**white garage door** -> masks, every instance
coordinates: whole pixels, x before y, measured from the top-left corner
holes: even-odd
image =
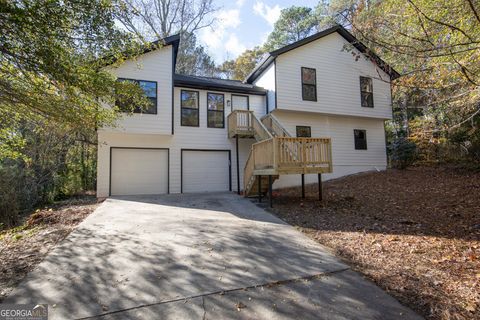
[[[182,192],[186,193],[193,192],[229,191],[230,187],[230,178],[229,151],[190,151],[184,150],[182,153]]]
[[[156,149],[140,149],[112,148],[111,153],[111,195],[129,195],[152,194],[164,194],[168,192],[168,151]]]

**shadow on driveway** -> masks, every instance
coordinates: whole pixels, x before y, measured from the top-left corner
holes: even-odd
[[[24,280],[5,302],[10,303],[48,303],[50,307],[50,319],[72,319],[103,315],[110,318],[201,318],[205,315],[213,319],[234,317],[259,318],[296,318],[301,311],[303,318],[331,318],[334,314],[341,318],[396,318],[400,313],[409,318],[416,318],[415,314],[401,305],[385,293],[353,272],[319,245],[247,200],[233,194],[173,195],[154,197],[128,197],[108,199],[73,232]],[[309,279],[293,281],[300,278]]]

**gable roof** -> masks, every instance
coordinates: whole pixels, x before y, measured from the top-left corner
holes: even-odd
[[[370,57],[377,66],[389,75],[392,80],[400,77],[400,74],[364,45],[348,31],[344,27],[337,25],[325,30],[276,50],[267,53],[250,74],[246,77],[245,82],[252,83],[268,68],[275,59],[278,56],[289,51],[329,35],[335,32],[337,32],[346,40],[362,53]]]
[[[169,36],[162,39],[159,39],[150,43],[144,47],[145,48],[139,52],[141,53],[135,52],[136,53],[123,52],[129,58],[139,55],[154,51],[165,46],[172,45],[173,47],[173,70],[175,70],[180,40],[180,34]],[[108,56],[100,59],[103,61],[104,66],[113,65],[117,60],[111,56]]]
[[[159,48],[163,45],[164,46],[172,45],[173,47],[173,70],[175,70],[177,59],[178,51],[180,40],[180,34],[176,34],[176,35],[169,36],[165,38],[157,40],[151,43],[153,48],[154,49],[150,48],[150,50],[146,49],[145,49],[143,53],[146,53],[155,50]]]
[[[197,76],[188,75],[174,74],[174,84],[175,86],[199,89],[210,90],[217,90],[226,92],[239,93],[250,94],[265,95],[267,91],[263,88],[236,80],[231,80],[216,78]]]

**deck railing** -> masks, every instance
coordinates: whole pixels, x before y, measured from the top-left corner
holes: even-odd
[[[332,172],[332,165],[331,142],[330,138],[300,138],[285,137],[281,138],[277,138],[278,142],[278,150],[277,169],[285,172],[302,170],[306,173],[316,172],[316,170],[326,172]]]
[[[244,171],[244,190],[248,193],[254,180],[254,175],[294,174],[321,173],[331,173],[333,168],[332,163],[331,141],[330,138],[304,138],[282,137],[276,137],[253,144]]]
[[[254,137],[259,141],[267,139],[272,138],[271,134],[254,114],[253,111],[247,110],[234,110],[229,114],[227,118],[228,126],[228,133],[230,138],[237,135],[242,136],[250,136]]]
[[[281,124],[276,118],[273,114],[268,114],[261,119],[262,123],[264,124],[266,128],[270,129],[270,132],[276,137],[291,137],[290,133]]]

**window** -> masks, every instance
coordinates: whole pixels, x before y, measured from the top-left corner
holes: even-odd
[[[149,81],[139,80],[130,79],[118,78],[118,81],[126,81],[134,83],[138,85],[142,88],[145,95],[150,101],[150,105],[146,109],[142,110],[138,107],[134,107],[133,110],[134,113],[157,114],[157,82],[153,81]],[[130,112],[131,107],[123,105],[119,105],[120,111],[125,112]]]
[[[197,91],[181,90],[181,126],[194,126],[199,127],[199,92]]]
[[[360,79],[361,97],[361,103],[362,107],[368,107],[372,108],[374,107],[373,96],[373,89],[372,78],[366,77],[362,77],[361,75]]]
[[[311,137],[311,127],[309,126],[296,126],[296,136],[299,137],[307,137],[307,138]]]
[[[249,110],[249,97],[247,96],[231,94],[232,102],[232,110]]]
[[[222,94],[211,93],[207,93],[207,127],[212,128],[224,128],[224,95]]]
[[[367,149],[367,145],[366,130],[362,130],[356,129],[355,128],[354,133],[355,149],[358,150],[365,150]]]
[[[316,69],[302,67],[301,69],[302,85],[302,99],[308,101],[317,101],[316,75]]]

